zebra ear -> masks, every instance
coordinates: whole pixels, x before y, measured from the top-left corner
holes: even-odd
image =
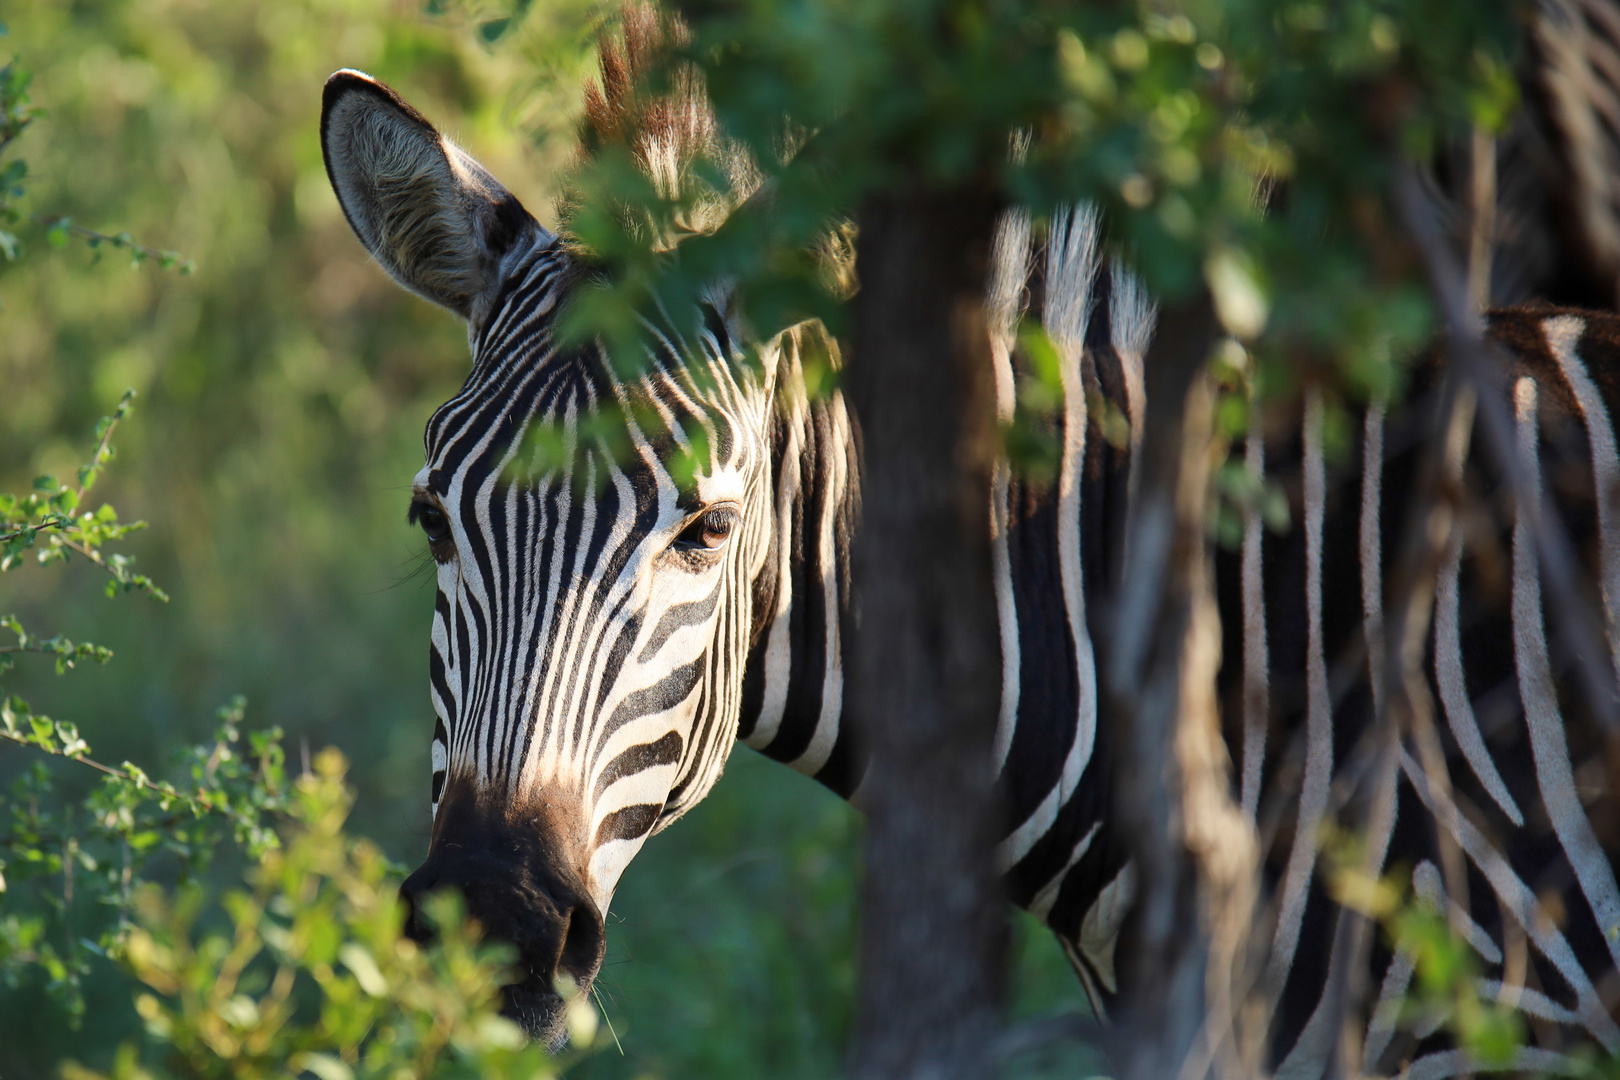
[[[323,156],[330,181],[349,224],[372,256],[403,286],[478,323],[498,288],[501,258],[520,243],[544,231],[521,204],[477,162],[437,132],[427,120],[386,85],[361,72],[345,69],[334,73],[325,84],[321,125]]]

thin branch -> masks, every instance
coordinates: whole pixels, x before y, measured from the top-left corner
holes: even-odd
[[[128,578],[106,562],[97,550],[65,536],[59,536],[55,538],[58,544],[82,556],[107,572],[123,585]],[[38,526],[34,526],[0,537],[0,541],[8,540],[32,529],[39,532],[48,527],[62,528],[64,524],[72,524],[71,519],[63,519]]]
[[[1381,632],[1367,641],[1375,713],[1372,724],[1359,740],[1336,813],[1356,835],[1370,840],[1355,872],[1371,880],[1381,873],[1384,848],[1379,839],[1392,830],[1403,735],[1410,735],[1429,785],[1443,793],[1441,819],[1455,812],[1448,769],[1435,722],[1435,702],[1425,669],[1426,647],[1431,637],[1438,582],[1448,555],[1460,542],[1467,494],[1462,481],[1477,410],[1475,387],[1459,364],[1445,365],[1427,422],[1408,517],[1380,600]],[[1495,144],[1488,134],[1477,128],[1472,134],[1466,267],[1455,268],[1467,309],[1467,326],[1479,327],[1490,298],[1490,266],[1496,216]],[[1359,1016],[1370,990],[1366,967],[1375,936],[1369,916],[1346,909],[1336,928],[1330,971],[1338,974],[1329,989],[1343,1018]],[[1447,893],[1467,904],[1465,864],[1450,821],[1436,835]],[[1347,1075],[1363,1067],[1363,1029],[1347,1021],[1340,1028],[1339,1060]],[[1382,467],[1381,447],[1367,467]]]
[[[1528,513],[1551,602],[1565,639],[1575,657],[1585,694],[1598,721],[1610,736],[1620,735],[1620,704],[1616,700],[1615,676],[1606,656],[1598,658],[1586,644],[1606,640],[1600,624],[1578,590],[1576,563],[1571,542],[1557,515],[1548,512],[1542,495],[1526,476],[1516,453],[1515,427],[1499,383],[1491,375],[1507,370],[1499,348],[1486,337],[1484,318],[1471,304],[1466,273],[1446,244],[1433,209],[1423,193],[1417,167],[1409,163],[1400,170],[1395,186],[1396,202],[1422,256],[1450,335],[1450,359],[1475,392],[1479,419],[1497,467],[1508,480],[1521,512]]]
[[[136,578],[107,563],[96,548],[89,547],[65,537],[57,537],[57,542],[62,546],[82,556],[105,571],[121,585],[131,588],[143,588],[160,601],[167,602],[169,598],[166,593],[147,580],[144,585]]]
[[[0,835],[0,848],[15,852],[29,850],[42,850],[50,846],[61,847],[73,834],[42,830],[37,830],[29,833],[31,840],[25,843],[12,836]],[[171,814],[151,821],[118,828],[102,826],[104,831],[127,844],[129,834],[138,829],[154,829],[161,832],[171,830],[188,819],[182,814]]]
[[[6,542],[19,537],[27,533],[32,532],[36,534],[49,528],[61,528],[67,521],[61,517],[45,521],[37,525],[26,526],[10,533],[0,534],[0,543]]]
[[[0,738],[49,755],[78,763],[105,774],[133,784],[141,789],[180,800],[197,812],[205,812],[210,809],[194,796],[188,795],[170,785],[152,782],[143,776],[134,775],[124,770],[111,767],[85,756],[65,753],[43,747],[32,741],[24,733],[0,730]]]
[[[137,242],[127,233],[112,235],[78,225],[65,215],[48,215],[35,213],[30,215],[31,220],[50,229],[73,234],[87,240],[95,248],[104,243],[118,249],[131,251],[140,262],[149,259],[157,261],[162,268],[177,268],[181,274],[190,274],[195,268],[195,263],[175,251],[157,249]]]
[[[58,537],[58,542],[64,547],[81,555],[110,574],[121,582],[123,581],[118,572],[106,563],[99,551],[64,537]]]
[[[127,412],[128,404],[133,391],[126,392],[117,410],[109,417],[93,454],[87,470],[81,472],[81,484],[75,489],[76,501],[81,501],[96,477],[104,462],[104,456],[109,454],[112,437]]]

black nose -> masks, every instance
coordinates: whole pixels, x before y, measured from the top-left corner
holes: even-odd
[[[405,934],[420,943],[431,942],[433,930],[421,911],[423,897],[442,889],[455,889],[464,898],[467,914],[481,925],[485,934],[514,945],[518,952],[522,987],[534,993],[552,994],[559,975],[567,975],[579,988],[588,988],[600,967],[606,942],[602,914],[580,884],[560,869],[488,851],[435,854],[404,881],[400,892],[406,908]]]
[[[422,946],[435,941],[434,928],[424,916],[421,910],[421,900],[438,885],[437,876],[426,863],[409,876],[401,885],[400,896],[405,909],[404,926],[404,935]]]
[[[479,923],[485,936],[513,945],[517,962],[503,993],[503,1013],[555,1050],[566,1041],[565,1004],[558,985],[565,975],[579,991],[588,991],[601,965],[605,946],[604,920],[587,886],[585,834],[578,801],[556,795],[517,806],[476,789],[470,778],[453,776],[442,792],[428,858],[400,887],[406,910],[405,932],[420,943],[431,940],[433,929],[422,913],[425,896],[439,890],[456,890],[464,900],[466,914]]]

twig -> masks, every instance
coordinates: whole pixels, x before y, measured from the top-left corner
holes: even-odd
[[[142,776],[134,775],[126,771],[108,766],[85,756],[65,753],[45,748],[30,740],[22,732],[13,732],[0,729],[0,738],[50,755],[81,764],[110,776],[132,783],[141,789],[180,800],[197,812],[205,812],[210,809],[193,796],[188,795],[170,785],[154,783]]]
[[[1338,800],[1356,835],[1372,839],[1355,871],[1371,879],[1380,873],[1385,851],[1379,839],[1392,829],[1402,733],[1411,735],[1430,785],[1447,794],[1441,804],[1452,809],[1450,778],[1435,722],[1435,703],[1424,668],[1439,577],[1449,551],[1459,544],[1465,492],[1460,483],[1476,416],[1477,393],[1459,364],[1443,367],[1433,410],[1425,432],[1408,517],[1379,604],[1382,625],[1375,641],[1370,625],[1367,664],[1373,681],[1374,721],[1359,741],[1347,791]],[[1490,261],[1496,209],[1494,140],[1477,128],[1472,136],[1467,265],[1456,269],[1469,325],[1477,328],[1490,298]],[[1367,965],[1374,938],[1369,915],[1346,909],[1338,921],[1329,971],[1337,974],[1325,993],[1336,999],[1340,1016],[1358,1016],[1369,992]],[[1436,836],[1447,893],[1467,903],[1465,864],[1450,821]],[[1356,1024],[1341,1025],[1339,1059],[1347,1074],[1363,1068],[1362,1031]],[[1367,465],[1382,468],[1382,450],[1375,463],[1370,457]]]
[[[97,550],[65,537],[58,537],[58,542],[64,547],[81,555],[110,574],[121,582],[123,578],[110,566],[106,562]]]
[[[52,845],[61,846],[70,835],[41,830],[30,834],[35,839],[24,843],[11,836],[0,836],[0,849],[13,851],[38,850]],[[133,825],[121,828],[103,827],[108,832],[127,841],[127,835],[136,828],[147,827],[161,831],[171,830],[186,820],[182,814],[173,814],[151,821],[148,826]]]
[[[79,656],[75,653],[75,649],[64,649],[42,648],[28,644],[0,644],[0,654],[11,653],[38,653],[42,656],[52,656],[73,657],[73,659],[87,659],[87,656]]]
[[[1587,646],[1589,642],[1606,640],[1600,625],[1578,591],[1573,548],[1557,514],[1548,513],[1541,493],[1529,482],[1516,453],[1515,425],[1493,373],[1505,370],[1498,347],[1486,338],[1483,316],[1471,306],[1466,273],[1446,245],[1434,213],[1423,193],[1416,165],[1408,163],[1399,171],[1395,187],[1396,201],[1422,257],[1448,329],[1451,361],[1474,391],[1487,446],[1502,474],[1507,478],[1521,512],[1528,514],[1548,591],[1566,642],[1574,655],[1586,696],[1597,720],[1611,737],[1620,734],[1620,710],[1617,706],[1613,671],[1606,656],[1600,661]]]
[[[0,534],[0,543],[9,541],[30,532],[37,533],[50,528],[61,528],[67,520],[60,517],[48,520],[36,525],[26,526],[10,533]]]
[[[107,563],[98,550],[59,534],[55,539],[59,545],[82,556],[105,571],[116,581],[127,588],[141,588],[161,601],[167,602],[168,598],[166,593],[148,580],[143,581],[138,574],[133,576],[121,568],[115,567]],[[130,528],[139,527],[139,523],[131,524]],[[52,523],[59,528],[61,523]]]
[[[109,416],[87,469],[81,472],[80,484],[75,490],[76,500],[81,502],[85,494],[98,476],[106,455],[110,453],[111,438],[127,412],[134,392],[130,389],[126,391],[117,409]]]
[[[151,258],[164,268],[176,268],[182,274],[190,274],[195,268],[195,264],[175,251],[157,249],[137,242],[127,233],[112,235],[78,225],[65,215],[31,214],[32,220],[50,229],[73,234],[89,241],[93,248],[105,243],[115,248],[130,251],[136,256],[137,263]]]

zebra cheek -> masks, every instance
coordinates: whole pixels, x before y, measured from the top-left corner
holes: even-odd
[[[592,896],[600,911],[606,912],[623,874],[630,863],[639,852],[645,840],[645,836],[629,840],[613,840],[597,848],[591,859],[589,877]]]

